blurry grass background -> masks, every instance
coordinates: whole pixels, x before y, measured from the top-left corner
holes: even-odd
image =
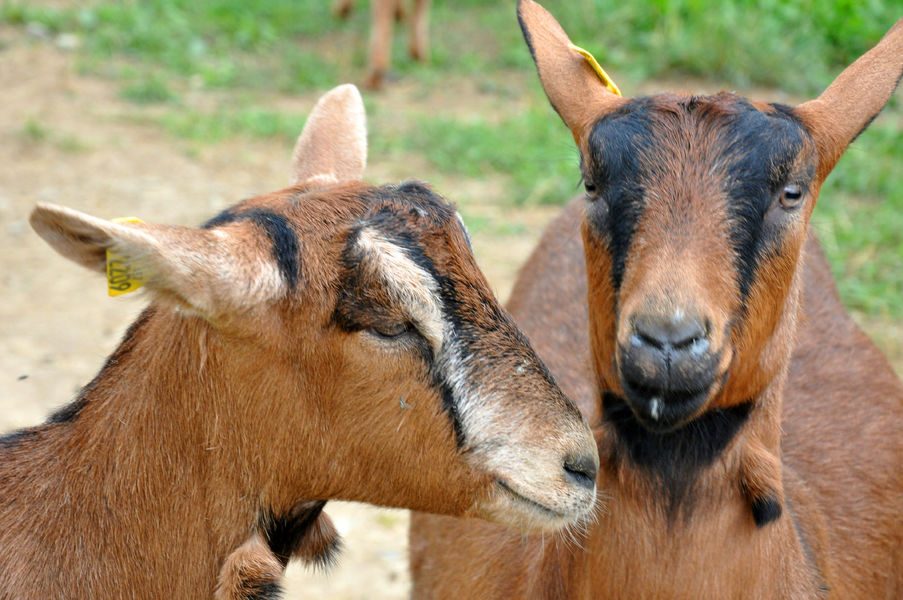
[[[146,108],[136,118],[159,126],[185,142],[188,153],[233,137],[278,138],[290,145],[305,117],[271,99],[324,90],[340,82],[361,80],[365,69],[370,9],[362,2],[347,23],[333,18],[328,0],[142,0],[38,6],[23,0],[2,0],[0,21],[44,36],[76,40],[80,70],[116,82],[123,99]],[[394,107],[367,96],[371,116],[401,111],[403,118],[385,118],[387,125],[371,134],[371,153],[423,166],[443,177],[464,180],[493,179],[495,200],[515,207],[564,202],[577,192],[577,157],[568,134],[544,100],[514,17],[514,1],[434,0],[430,18],[432,61],[426,65],[414,64],[404,55],[403,28],[397,28],[393,67],[421,101]],[[903,12],[903,0],[730,0],[715,3],[698,0],[546,0],[546,4],[577,43],[587,48],[613,73],[627,94],[675,87],[713,90],[721,86],[751,92],[764,99],[799,99],[818,94],[841,69],[873,45]],[[897,99],[849,151],[823,190],[815,222],[831,258],[844,299],[850,307],[877,319],[897,323],[903,314],[903,188],[900,178],[903,112]],[[432,101],[465,79],[490,100],[478,111],[438,110]],[[24,136],[42,136],[40,122],[23,123]],[[454,186],[440,190],[456,199]]]

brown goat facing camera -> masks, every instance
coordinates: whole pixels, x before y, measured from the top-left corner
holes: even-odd
[[[580,153],[586,196],[572,204],[546,234],[516,284],[509,307],[566,392],[577,401],[595,429],[600,451],[599,488],[610,494],[606,512],[572,545],[510,534],[492,526],[418,514],[412,521],[411,543],[414,597],[419,598],[899,598],[903,595],[903,435],[903,387],[884,358],[844,311],[824,256],[807,229],[820,187],[848,145],[864,130],[893,94],[903,71],[903,21],[898,22],[875,47],[845,70],[819,98],[794,107],[750,101],[730,93],[702,96],[666,94],[628,100],[609,91],[552,16],[532,0],[520,0],[518,16],[548,98],[573,135]]]
[[[33,227],[58,253],[91,270],[104,272],[109,249],[141,271],[152,300],[100,372],[75,401],[41,425],[0,437],[0,596],[20,599],[74,597],[187,598],[217,596],[223,599],[277,594],[282,569],[290,557],[328,562],[338,540],[322,509],[328,499],[345,499],[460,516],[478,516],[519,528],[550,530],[578,523],[594,508],[598,455],[592,435],[577,407],[565,397],[496,298],[474,261],[465,227],[456,211],[421,182],[376,186],[360,182],[366,159],[365,107],[355,87],[346,84],[325,95],[312,112],[294,150],[292,187],[238,203],[198,228],[112,222],[58,206],[39,205],[30,217]]]

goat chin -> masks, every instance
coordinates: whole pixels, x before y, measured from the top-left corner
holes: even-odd
[[[595,489],[589,490],[578,499],[573,498],[572,492],[560,492],[558,501],[553,503],[545,498],[539,499],[539,495],[534,495],[514,489],[513,485],[498,479],[490,495],[477,506],[476,515],[485,519],[503,524],[524,533],[539,532],[553,532],[581,524],[592,518],[597,505],[597,497]]]

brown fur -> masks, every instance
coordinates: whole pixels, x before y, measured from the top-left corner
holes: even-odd
[[[214,596],[215,600],[262,600],[279,597],[273,593],[278,593],[284,566],[272,553],[260,534],[256,533],[225,559]]]
[[[480,516],[523,527],[555,528],[574,521],[593,506],[594,490],[573,483],[565,470],[572,455],[597,459],[592,436],[578,410],[561,393],[507,314],[500,308],[472,256],[466,234],[453,209],[421,183],[376,187],[354,180],[345,165],[364,165],[364,145],[346,144],[339,151],[300,141],[292,173],[302,173],[311,154],[338,157],[293,187],[242,202],[200,228],[115,223],[59,207],[41,204],[32,214],[32,225],[55,249],[83,265],[102,272],[104,250],[112,247],[145,270],[151,303],[76,402],[42,424],[0,439],[0,597],[31,598],[80,597],[184,598],[201,597],[239,598],[276,592],[274,581],[291,555],[316,560],[335,539],[335,531],[319,511],[326,499],[343,499],[457,515]],[[391,273],[378,278],[359,262],[344,260],[361,230],[404,235],[411,253],[418,252],[455,295],[454,341],[468,339],[472,365],[446,367],[426,361],[427,334],[412,314],[416,302],[437,303],[435,289],[418,298],[398,298]],[[353,86],[341,86],[318,102],[307,127],[361,128],[362,102]],[[396,340],[378,332],[408,318],[413,329]],[[321,131],[301,136],[302,141],[342,139]],[[379,262],[384,255],[364,247],[361,261]],[[433,362],[448,359],[446,346],[432,349]],[[456,388],[444,393],[440,377],[454,377]],[[516,487],[525,497],[517,500],[499,482]],[[553,507],[544,513],[531,500]]]
[[[725,246],[729,237],[716,192],[725,188],[722,159],[731,160],[718,125],[734,111],[747,110],[734,95],[694,98],[664,95],[649,99],[648,123],[657,136],[647,155],[661,160],[644,166],[646,203],[632,238],[621,290],[613,289],[611,245],[599,233],[599,199],[573,203],[547,232],[515,287],[510,307],[560,381],[595,424],[602,462],[598,486],[608,496],[607,511],[572,545],[565,539],[516,538],[490,525],[415,514],[411,531],[411,561],[416,598],[897,598],[903,591],[903,529],[899,518],[903,488],[903,442],[897,432],[903,416],[903,387],[880,353],[842,309],[824,254],[806,227],[822,181],[850,141],[889,98],[903,69],[903,28],[898,24],[877,47],[851,66],[817,101],[799,106],[797,114],[808,130],[792,170],[816,165],[803,209],[783,214],[777,200],[762,219],[781,224],[780,246],[760,260],[745,305],[746,319],[738,319],[739,291],[735,270]],[[685,426],[692,427],[709,412],[754,400],[749,417],[712,464],[681,479],[689,489],[676,519],[659,483],[625,457],[620,435],[609,420],[601,417],[610,396],[622,394],[619,348],[627,341],[630,314],[693,304],[713,322],[712,346],[725,352],[719,367],[727,374]],[[545,61],[539,56],[567,52],[566,37],[540,51],[531,31],[552,29],[551,16],[530,0],[520,1],[521,17],[549,98],[580,144],[585,175],[594,173],[590,130],[597,118],[624,105],[618,100],[585,102],[602,108],[594,118],[586,118],[563,91],[590,85],[591,71],[567,67],[569,60]],[[757,528],[748,507],[765,496],[783,503],[783,516]],[[596,95],[608,93],[596,82]],[[551,64],[562,70],[543,72]],[[576,232],[582,228],[583,249]]]
[[[430,0],[412,0],[409,12],[405,8],[405,0],[371,0],[371,35],[368,74],[364,83],[365,88],[378,91],[384,84],[391,65],[393,30],[394,21],[403,21],[407,19],[409,30],[408,53],[415,60],[423,62],[429,60],[429,27],[428,23]],[[354,0],[337,0],[333,6],[333,12],[340,18],[348,18],[353,8]]]

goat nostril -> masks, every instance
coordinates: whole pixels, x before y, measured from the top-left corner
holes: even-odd
[[[660,349],[668,347],[674,349],[685,349],[702,340],[707,339],[707,329],[699,318],[685,316],[681,317],[673,316],[641,315],[634,318],[634,332],[639,341],[647,345]]]
[[[594,456],[586,455],[581,456],[572,456],[565,460],[563,467],[568,478],[575,483],[583,487],[592,489],[595,486],[598,469],[598,462]]]

